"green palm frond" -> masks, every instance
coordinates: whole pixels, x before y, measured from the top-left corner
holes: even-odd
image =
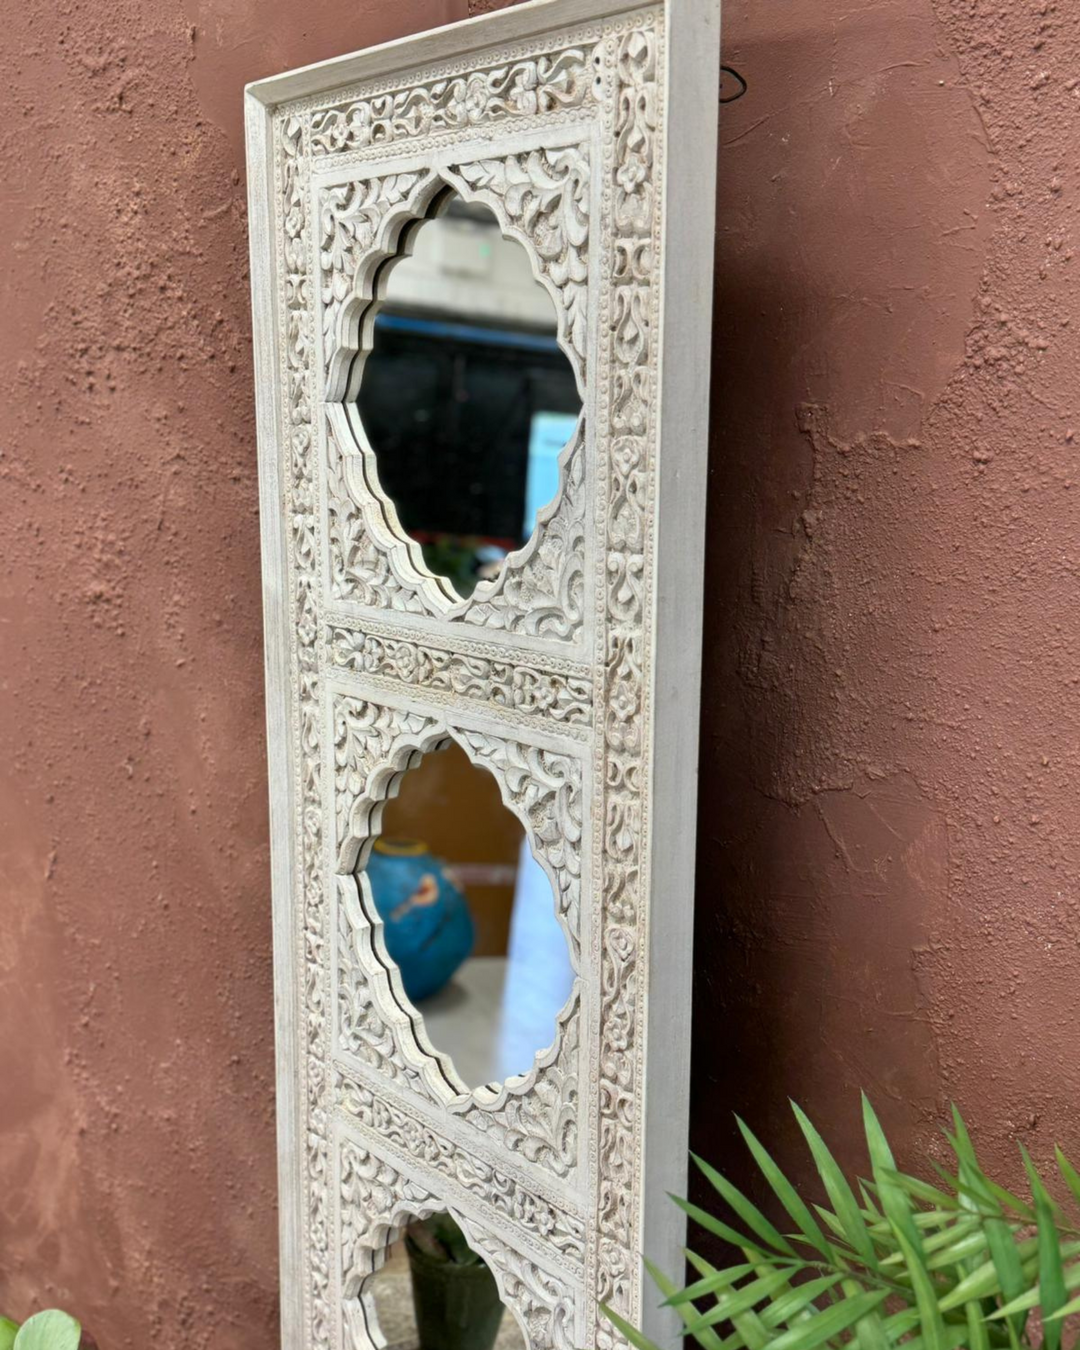
[[[693,1160],[718,1196],[718,1212],[672,1197],[693,1221],[731,1247],[742,1260],[717,1268],[692,1251],[686,1255],[698,1278],[683,1287],[649,1265],[665,1303],[681,1317],[684,1333],[705,1350],[887,1350],[901,1346],[906,1350],[1058,1350],[1071,1344],[1068,1319],[1080,1315],[1080,1175],[1059,1148],[1054,1159],[1067,1192],[1061,1205],[1025,1150],[1021,1150],[1031,1194],[1024,1199],[986,1176],[959,1111],[945,1135],[953,1154],[952,1169],[932,1163],[939,1181],[932,1183],[899,1170],[879,1120],[864,1095],[863,1122],[870,1162],[869,1178],[848,1178],[807,1116],[793,1104],[796,1119],[809,1148],[827,1203],[817,1204],[802,1196],[743,1120],[737,1122],[752,1158],[787,1219],[779,1228],[744,1192],[702,1159]],[[656,1350],[652,1343],[614,1311],[603,1310],[635,1350]]]

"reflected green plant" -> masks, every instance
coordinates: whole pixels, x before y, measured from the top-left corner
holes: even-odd
[[[783,1232],[731,1182],[699,1158],[694,1160],[721,1200],[720,1214],[672,1197],[694,1222],[738,1251],[743,1260],[717,1268],[692,1251],[686,1254],[698,1277],[683,1289],[650,1264],[650,1274],[684,1323],[684,1332],[705,1350],[801,1350],[854,1345],[860,1350],[1024,1350],[1028,1347],[1061,1350],[1066,1318],[1080,1311],[1080,1220],[1055,1201],[1023,1145],[1020,1150],[1030,1187],[1029,1198],[1017,1196],[985,1175],[960,1112],[953,1110],[953,1130],[944,1132],[955,1159],[952,1170],[931,1161],[938,1185],[899,1171],[878,1119],[864,1095],[863,1118],[872,1176],[849,1181],[806,1114],[792,1105],[829,1203],[818,1205],[804,1199],[743,1121],[737,1122],[755,1163],[786,1217]],[[1057,1168],[1071,1207],[1080,1204],[1080,1174],[1057,1148]],[[637,1350],[657,1350],[653,1342],[607,1306],[604,1312]]]

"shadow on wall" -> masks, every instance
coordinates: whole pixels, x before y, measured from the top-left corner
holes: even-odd
[[[797,0],[782,14],[734,0],[724,7],[725,58],[748,79],[748,95],[721,112],[712,426],[698,856],[695,1006],[692,1109],[694,1149],[755,1190],[731,1113],[742,1113],[795,1176],[811,1177],[786,1098],[804,1104],[846,1163],[862,1165],[857,1090],[868,1089],[901,1156],[929,1148],[948,1091],[940,1041],[955,998],[935,944],[950,906],[949,800],[937,791],[959,749],[934,730],[926,704],[937,696],[933,620],[940,580],[954,568],[957,526],[935,496],[943,460],[954,460],[954,430],[947,425],[989,237],[990,159],[982,124],[927,0],[824,13],[818,0]]]

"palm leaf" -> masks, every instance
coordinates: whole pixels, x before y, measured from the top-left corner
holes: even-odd
[[[819,1133],[799,1106],[792,1102],[792,1109],[811,1150],[818,1171],[833,1207],[842,1232],[848,1242],[870,1269],[877,1268],[877,1259],[872,1240],[860,1213],[853,1193],[841,1170]]]
[[[1028,1314],[1039,1308],[1043,1330],[1040,1350],[1064,1350],[1063,1319],[1080,1312],[1080,1232],[1054,1199],[1026,1151],[1021,1151],[1031,1185],[1030,1203],[986,1176],[960,1112],[953,1110],[953,1129],[945,1134],[955,1156],[956,1173],[932,1163],[941,1184],[933,1184],[899,1171],[881,1123],[864,1095],[861,1110],[872,1172],[865,1180],[847,1176],[806,1114],[792,1105],[827,1196],[827,1204],[813,1205],[799,1193],[745,1123],[737,1122],[758,1169],[797,1230],[787,1234],[726,1177],[699,1158],[693,1159],[728,1212],[723,1219],[683,1199],[674,1202],[706,1231],[743,1252],[744,1261],[719,1269],[691,1251],[686,1255],[697,1276],[682,1289],[652,1266],[648,1267],[668,1306],[674,1309],[701,1350],[820,1350],[916,1350],[1029,1350]],[[635,1350],[658,1350],[620,1315],[604,1310]],[[1073,1200],[1080,1202],[1080,1175],[1058,1148],[1056,1164]]]
[[[756,1310],[758,1304],[764,1302],[784,1287],[790,1289],[788,1268],[784,1268],[739,1286],[721,1284],[718,1289],[714,1306],[694,1320],[687,1322],[686,1331],[692,1336],[699,1330],[730,1320],[736,1326],[739,1315]]]
[[[860,1293],[836,1303],[769,1341],[769,1350],[814,1350],[850,1328],[861,1319],[882,1306],[888,1296],[885,1291]]]
[[[678,1293],[676,1285],[652,1263],[646,1259],[644,1263],[651,1277],[665,1297],[665,1305],[672,1305]],[[710,1328],[705,1328],[693,1337],[704,1350],[724,1350],[722,1339]],[[692,1308],[679,1307],[679,1314],[685,1325],[694,1319],[697,1311]]]
[[[834,1250],[804,1202],[747,1125],[737,1116],[738,1127],[764,1177],[797,1227],[804,1240],[829,1260],[833,1259]]]
[[[793,1256],[795,1252],[789,1242],[748,1198],[717,1171],[693,1152],[691,1158],[703,1174],[739,1217],[763,1242],[781,1252]]]
[[[755,1265],[747,1263],[714,1271],[715,1273],[707,1276],[680,1290],[674,1292],[665,1299],[665,1306],[675,1307],[715,1294],[721,1285],[731,1285],[757,1269]]]
[[[770,1338],[767,1330],[754,1312],[743,1312],[732,1319],[738,1335],[727,1340],[726,1344],[729,1350],[737,1350],[744,1345],[747,1350],[763,1350]],[[704,1276],[717,1274],[717,1270],[704,1259],[689,1251],[686,1257],[699,1273]]]
[[[1044,1321],[1044,1350],[1061,1350],[1062,1327],[1059,1321],[1048,1321],[1067,1301],[1061,1247],[1055,1223],[1056,1209],[1026,1148],[1021,1144],[1021,1154],[1031,1185],[1035,1208],[1038,1238],[1040,1307]]]

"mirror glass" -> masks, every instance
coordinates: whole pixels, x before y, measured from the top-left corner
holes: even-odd
[[[471,1089],[530,1071],[537,1053],[553,1045],[557,1017],[571,994],[574,978],[566,937],[557,918],[552,882],[531,853],[520,821],[503,803],[494,776],[474,763],[456,743],[429,753],[402,777],[398,794],[384,805],[381,832],[369,853],[365,870],[390,957],[398,964],[407,995],[423,1016],[426,1033],[436,1049],[449,1055],[463,1082]]]
[[[364,363],[357,405],[364,432],[376,457],[381,487],[396,507],[403,530],[421,545],[426,565],[467,598],[480,580],[497,578],[507,553],[522,546],[534,532],[537,514],[557,495],[559,454],[573,432],[581,406],[571,363],[556,340],[556,313],[550,293],[535,279],[525,247],[502,234],[494,213],[448,190],[438,199],[429,218],[412,225],[403,238],[402,255],[387,262],[380,276],[371,348]]]
[[[470,1248],[466,1238],[452,1217],[443,1211],[423,1220],[412,1220],[406,1227],[404,1236],[390,1246],[384,1266],[366,1282],[361,1297],[373,1299],[379,1330],[388,1350],[414,1350],[418,1347],[465,1343],[477,1350],[488,1345],[494,1350],[525,1350],[525,1341],[518,1319],[504,1310],[494,1278],[481,1256]],[[468,1338],[450,1337],[449,1333],[461,1328],[446,1326],[449,1311],[456,1310],[467,1325]]]

